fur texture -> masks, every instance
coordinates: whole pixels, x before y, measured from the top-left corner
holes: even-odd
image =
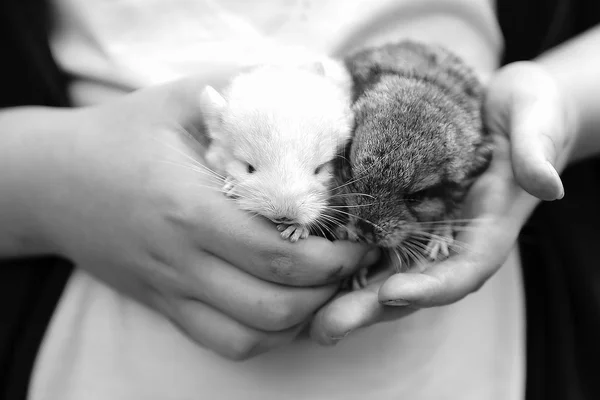
[[[492,155],[492,141],[482,125],[481,108],[483,88],[470,68],[459,58],[443,48],[410,41],[363,50],[347,58],[345,62],[354,80],[353,109],[355,117],[355,128],[352,142],[346,149],[348,163],[338,166],[339,180],[346,183],[348,212],[351,214],[344,229],[338,231],[341,236],[370,243],[414,256],[416,252],[428,253],[434,240],[452,243],[452,221],[459,217],[461,203],[474,179],[486,170]]]
[[[222,95],[208,86],[203,94],[202,101],[207,118],[207,127],[212,140],[206,157],[211,167],[228,178],[224,190],[245,210],[262,215],[279,224],[296,226],[299,232],[294,238],[305,237],[308,229],[313,228],[328,206],[332,176],[332,162],[350,138],[353,121],[350,90],[351,82],[343,65],[328,59],[301,65],[267,65],[258,67],[233,79]],[[288,237],[294,233],[294,229],[287,230]]]

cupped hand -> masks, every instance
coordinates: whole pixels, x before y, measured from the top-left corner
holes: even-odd
[[[567,162],[577,129],[575,115],[570,101],[561,94],[553,78],[542,68],[531,62],[519,62],[502,67],[490,81],[484,107],[486,125],[495,139],[496,147],[493,160],[488,170],[473,185],[466,200],[464,217],[473,219],[468,228],[460,231],[455,238],[462,250],[442,262],[431,264],[423,273],[406,273],[380,276],[362,290],[341,294],[319,310],[312,324],[311,335],[317,342],[331,345],[358,328],[384,320],[400,318],[421,308],[451,304],[478,290],[503,264],[516,244],[519,233],[526,220],[539,201],[560,199],[564,195],[562,183],[558,174]]]
[[[53,251],[68,258],[106,283],[143,302],[162,313],[194,340],[228,358],[244,359],[291,341],[305,325],[313,313],[335,293],[339,281],[369,261],[366,247],[348,242],[333,243],[313,236],[299,243],[284,241],[271,223],[241,211],[221,193],[222,179],[208,169],[203,159],[204,147],[199,96],[205,83],[200,79],[188,79],[139,91],[103,105],[70,111],[69,128],[50,138],[42,137],[38,143],[45,164],[33,180],[31,215]]]

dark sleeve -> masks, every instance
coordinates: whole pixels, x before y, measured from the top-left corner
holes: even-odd
[[[600,203],[600,161],[593,160],[569,168],[563,175],[566,196],[563,200],[544,204],[538,208],[523,231],[520,241],[526,290],[527,318],[527,392],[529,400],[545,399],[592,400],[600,399],[600,368],[598,364],[600,357],[600,257],[598,253],[600,218],[598,207]]]
[[[563,200],[541,204],[535,211],[523,230],[519,240],[522,258],[526,300],[527,352],[526,400],[600,400],[600,306],[600,256],[597,251],[600,244],[600,159],[593,159],[568,168],[562,176],[566,195]],[[506,43],[505,62],[531,59],[546,50],[600,23],[600,0],[563,1],[551,0],[521,1],[498,0],[498,12]]]
[[[40,344],[60,296],[71,272],[71,265],[60,258],[38,258],[8,261],[0,259],[0,398],[9,400],[26,398],[31,373]],[[0,5],[0,47],[2,54],[0,65],[0,107],[26,105],[68,106],[66,87],[67,79],[59,70],[53,61],[47,41],[48,20],[44,2],[29,0],[1,0]]]
[[[50,17],[46,3],[41,0],[0,0],[0,44],[2,51],[2,56],[0,82],[0,107],[28,105],[69,106],[66,89],[67,78],[58,68],[52,57],[48,41],[48,33],[51,28]]]
[[[504,63],[530,59],[599,23],[600,1],[596,0],[496,0],[496,9],[499,21],[505,41]]]

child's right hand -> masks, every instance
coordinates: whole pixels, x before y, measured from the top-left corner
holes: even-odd
[[[480,289],[485,283],[505,262],[515,247],[521,229],[540,200],[554,200],[563,197],[563,186],[557,170],[562,170],[569,159],[578,130],[577,120],[573,116],[574,105],[560,90],[554,79],[542,68],[532,62],[518,62],[501,68],[492,78],[484,106],[487,127],[495,138],[496,147],[490,167],[473,185],[465,200],[464,217],[474,219],[468,228],[459,232],[456,239],[466,250],[443,261],[434,263],[421,273],[393,275],[386,280],[373,282],[364,289],[337,297],[318,312],[311,328],[312,337],[321,344],[332,344],[358,328],[382,321],[401,318],[421,308],[449,305]]]
[[[0,203],[0,219],[12,215],[32,242],[41,244],[39,251],[62,255],[110,285],[138,299],[165,315],[196,341],[229,358],[243,359],[290,341],[296,336],[315,311],[334,295],[340,280],[372,260],[363,260],[368,248],[351,242],[332,242],[315,237],[293,244],[280,238],[279,233],[271,223],[241,211],[219,191],[222,184],[204,165],[202,144],[184,134],[182,126],[194,134],[202,128],[198,98],[205,81],[189,79],[136,92],[110,103],[90,108],[62,111],[35,108],[2,112],[0,126],[9,132],[0,155],[0,168],[9,165],[11,173],[0,180],[4,201]],[[33,121],[34,129],[24,129],[26,120]]]

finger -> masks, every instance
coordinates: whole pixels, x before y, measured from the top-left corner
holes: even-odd
[[[263,279],[284,284],[301,286],[320,285],[325,283],[338,281],[364,266],[372,265],[378,258],[378,250],[365,245],[348,241],[331,241],[313,235],[294,243],[282,239],[274,224],[261,217],[252,216],[237,207],[232,201],[217,198],[210,201],[204,201],[204,209],[202,213],[205,218],[201,225],[195,217],[186,217],[181,223],[190,225],[190,231],[199,230],[197,241],[199,246],[254,275]]]
[[[552,78],[540,67],[533,63],[522,62],[512,64],[504,68],[491,83],[485,105],[486,119],[489,121],[496,117],[496,125],[492,124],[492,129],[505,131],[510,137],[513,168],[516,179],[526,191],[543,200],[553,200],[564,197],[564,189],[560,178],[556,170],[557,157],[563,153],[569,133],[566,129],[564,103]],[[498,121],[498,113],[504,116],[503,121]]]
[[[242,259],[239,253],[228,252],[226,248],[235,246],[236,242],[221,243],[224,252],[230,255],[232,263],[244,266],[247,271],[270,281],[297,286],[304,286],[321,285],[332,282],[338,282],[364,266],[372,265],[377,259],[379,254],[379,249],[370,249],[367,245],[345,241],[336,241],[332,242],[326,239],[314,236],[310,236],[300,242],[292,243],[283,240],[277,235],[273,236],[274,232],[270,231],[260,236],[247,236],[239,242],[237,248],[242,250],[247,256]]]
[[[379,291],[379,301],[386,305],[412,306],[421,308],[445,305],[453,303],[478,290],[497,270],[504,263],[518,236],[519,226],[514,219],[507,218],[489,218],[473,225],[472,229],[459,233],[456,238],[457,243],[464,243],[464,249],[459,253],[441,262],[432,264],[422,273],[411,273],[395,274],[383,283]]]
[[[222,67],[217,71],[209,70],[202,74],[198,74],[179,79],[160,85],[150,87],[140,90],[136,93],[143,93],[143,97],[147,98],[149,104],[154,103],[155,107],[160,115],[168,116],[172,119],[184,125],[187,123],[197,125],[203,123],[203,118],[201,104],[201,94],[204,88],[208,85],[215,87],[220,87],[227,83],[229,79],[240,71],[240,67],[236,66]]]
[[[342,293],[318,311],[311,324],[310,335],[313,340],[322,345],[334,345],[357,329],[383,321],[397,319],[415,312],[417,308],[407,307],[387,307],[380,303],[378,297],[378,292],[381,282],[375,282],[369,284],[366,288],[355,291]]]
[[[311,315],[334,294],[337,289],[337,285],[333,285],[313,287],[291,287],[265,281],[241,270],[211,255],[207,255],[193,261],[186,270],[186,289],[188,296],[211,306],[245,325],[264,331],[277,331],[287,329],[301,322]]]
[[[280,332],[265,332],[251,328],[227,316],[215,309],[200,302],[192,300],[179,298],[167,298],[160,295],[155,297],[154,304],[158,310],[169,317],[172,323],[193,340],[201,345],[214,351],[224,357],[234,360],[244,360],[289,343],[299,334],[306,324],[302,324]]]
[[[379,250],[366,245],[347,241],[331,241],[313,235],[294,243],[283,239],[273,223],[262,217],[251,214],[239,208],[235,201],[224,196],[214,175],[200,172],[195,168],[182,168],[177,163],[166,170],[171,184],[175,186],[172,190],[179,194],[177,205],[173,203],[171,196],[166,198],[169,214],[165,217],[195,243],[199,249],[208,251],[251,274],[263,279],[284,284],[303,286],[319,285],[340,280],[362,267],[371,265],[378,259]],[[198,190],[190,190],[194,185],[198,185]],[[197,162],[202,166],[201,155]]]
[[[561,117],[563,113],[560,100],[550,82],[543,89],[533,93],[516,92],[513,98],[511,118],[511,135],[513,168],[517,181],[530,193],[543,200],[555,200],[564,196],[564,188],[555,167],[558,155],[563,151],[567,134],[564,122]],[[546,82],[539,82],[539,86]]]
[[[499,141],[494,158],[487,172],[472,186],[464,204],[465,218],[471,219],[468,229],[462,230],[457,234],[455,241],[463,248],[460,252],[441,262],[432,264],[422,273],[395,274],[383,283],[379,292],[379,300],[385,305],[411,305],[415,307],[429,307],[450,304],[479,289],[497,270],[505,261],[515,244],[522,225],[537,202],[535,198],[525,192],[512,181],[507,151],[508,143]]]
[[[177,207],[177,214],[169,216],[172,222],[184,228],[186,232],[191,232],[199,248],[206,250],[260,278],[284,284],[302,286],[321,285],[325,283],[338,281],[350,275],[359,268],[370,265],[377,257],[377,251],[363,244],[341,241],[332,242],[326,239],[312,236],[294,243],[282,239],[274,224],[264,218],[249,214],[236,206],[235,202],[225,198],[220,191],[214,175],[204,171],[203,160],[197,159],[198,165],[188,171],[204,190],[195,192],[186,190],[192,196],[197,196],[200,192],[203,198],[190,198],[188,203],[196,206],[181,206],[184,211]],[[194,77],[146,90],[140,100],[154,99],[162,108],[161,115],[177,115],[180,120],[191,118],[198,113],[198,104],[194,102],[204,86],[210,80],[206,77]],[[188,180],[179,175],[179,181],[183,183]],[[366,255],[370,249],[373,253]]]
[[[155,126],[176,127],[179,131],[199,142],[204,147],[210,142],[205,127],[204,116],[201,98],[201,94],[206,85],[218,87],[224,86],[230,78],[240,72],[241,68],[237,66],[231,66],[214,71],[209,70],[204,73],[191,76],[165,83],[137,90],[126,96],[111,106],[120,108],[132,102],[136,108],[142,107],[146,112],[147,122],[151,122]]]

